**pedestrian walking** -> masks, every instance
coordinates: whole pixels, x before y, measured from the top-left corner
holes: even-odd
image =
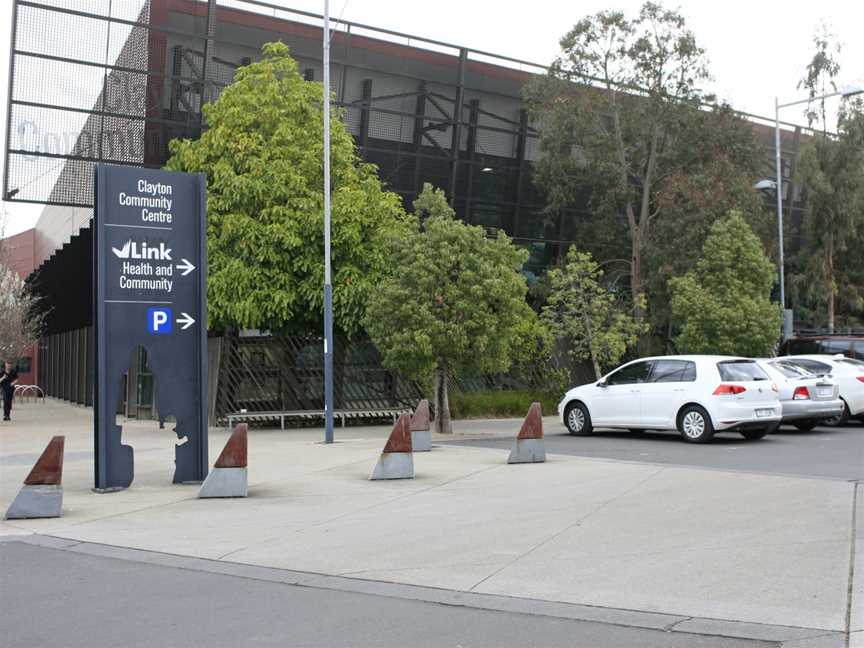
[[[2,388],[3,402],[4,400],[3,411],[4,415],[2,420],[7,421],[11,420],[10,417],[15,386],[18,381],[18,373],[9,361],[5,361],[3,370],[0,374],[0,388]]]

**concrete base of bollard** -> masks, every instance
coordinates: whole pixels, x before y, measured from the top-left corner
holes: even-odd
[[[431,451],[431,430],[411,431],[412,445],[413,452],[427,452]]]
[[[62,517],[62,510],[63,490],[61,485],[24,485],[6,512],[6,519],[22,519]]]
[[[389,453],[382,453],[369,480],[404,479],[414,479],[414,469],[412,453],[394,452]]]
[[[525,463],[536,463],[545,462],[546,458],[544,438],[530,438],[528,439],[516,439],[508,459],[508,464]]]
[[[231,467],[229,468],[213,468],[210,472],[202,485],[198,495],[199,498],[220,498],[247,497],[248,488],[247,483],[247,467]]]

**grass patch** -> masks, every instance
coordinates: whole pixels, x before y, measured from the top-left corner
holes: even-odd
[[[544,416],[556,414],[557,405],[563,395],[557,392],[541,391],[481,391],[465,393],[464,392],[450,393],[449,398],[452,419],[483,418],[501,418],[524,417],[533,401],[537,401],[541,403]]]

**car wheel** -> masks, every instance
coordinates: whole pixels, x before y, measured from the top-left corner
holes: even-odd
[[[840,415],[824,420],[822,424],[832,427],[840,427],[845,426],[848,422],[850,418],[850,411],[848,405],[844,401],[844,407],[843,411]]]
[[[818,420],[803,420],[801,421],[797,421],[793,423],[794,427],[803,432],[808,432],[813,430],[819,422]]]
[[[565,411],[564,422],[570,434],[580,436],[590,435],[593,430],[590,415],[585,405],[579,402],[575,402],[568,405]]]
[[[685,407],[679,414],[677,424],[678,430],[684,440],[691,443],[704,443],[711,439],[714,433],[713,425],[709,415],[701,406],[691,405]]]

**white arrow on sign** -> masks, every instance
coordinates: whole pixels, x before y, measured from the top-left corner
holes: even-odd
[[[182,317],[176,320],[177,324],[182,324],[182,330],[189,328],[196,321],[188,314],[182,311]]]
[[[182,263],[175,265],[178,269],[183,271],[181,276],[186,276],[196,268],[188,259],[182,258]]]

